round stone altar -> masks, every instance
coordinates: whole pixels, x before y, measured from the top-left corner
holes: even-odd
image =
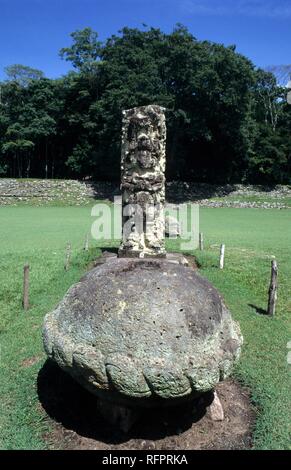
[[[44,345],[48,356],[86,388],[102,400],[125,406],[154,406],[175,404],[179,401],[191,399],[204,392],[214,389],[218,382],[224,379],[230,374],[233,364],[239,357],[242,338],[238,324],[234,322],[221,297],[215,288],[194,270],[163,259],[139,259],[117,258],[108,261],[89,272],[76,284],[72,286],[56,309],[45,316],[44,329]]]

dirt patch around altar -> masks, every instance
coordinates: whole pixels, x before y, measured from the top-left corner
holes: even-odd
[[[204,450],[227,450],[250,449],[252,445],[252,432],[256,416],[256,412],[251,403],[249,390],[233,380],[228,380],[218,385],[217,391],[223,406],[225,417],[224,421],[218,422],[211,421],[209,407],[213,398],[211,392],[198,401],[181,406],[155,410],[146,410],[127,435],[122,433],[105,421],[98,412],[96,404],[97,399],[78,384],[67,374],[51,361],[47,361],[39,372],[38,381],[38,393],[43,412],[46,416],[51,430],[43,436],[49,449],[80,450]]]

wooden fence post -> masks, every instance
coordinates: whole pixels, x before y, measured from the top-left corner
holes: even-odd
[[[203,233],[199,233],[199,248],[202,252],[204,249],[204,244]]]
[[[220,258],[219,265],[220,269],[223,269],[224,267],[224,260],[225,250],[225,246],[226,245],[222,244],[220,250]]]
[[[24,311],[29,309],[29,269],[30,269],[28,264],[27,263],[24,267],[23,274],[23,299],[22,303]]]
[[[274,316],[275,314],[277,298],[278,277],[278,268],[276,260],[272,260],[271,267],[271,278],[269,290],[268,306],[268,310],[267,311],[268,315]]]
[[[68,270],[70,265],[71,251],[71,243],[68,243],[67,245],[66,252],[66,256],[64,268],[67,272]]]

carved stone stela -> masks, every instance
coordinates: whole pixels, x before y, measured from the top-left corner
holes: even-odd
[[[165,227],[164,214],[165,192],[165,160],[166,128],[164,108],[156,105],[151,105],[123,111],[123,120],[121,166],[122,214],[123,239],[119,251],[119,257],[165,257],[164,233]]]

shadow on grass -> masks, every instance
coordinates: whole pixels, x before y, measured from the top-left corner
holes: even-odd
[[[248,306],[255,310],[257,314],[262,315],[268,315],[267,311],[266,310],[261,308],[257,306],[252,304],[248,304]]]
[[[138,421],[126,435],[105,421],[99,413],[96,404],[97,398],[83,388],[53,362],[48,359],[38,374],[38,395],[43,408],[52,420],[60,424],[67,430],[72,430],[81,436],[97,440],[109,444],[116,444],[129,441],[131,439],[141,439],[156,440],[183,432],[191,428],[193,422],[198,422],[206,414],[206,407],[213,401],[213,393],[208,393],[195,402],[191,402],[168,408],[148,409],[143,413]]]

